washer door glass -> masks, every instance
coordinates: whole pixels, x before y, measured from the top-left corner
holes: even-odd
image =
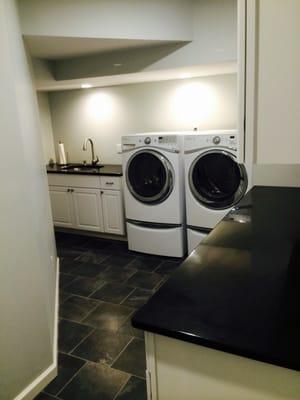
[[[239,201],[245,193],[247,188],[247,174],[244,166],[237,163],[231,154],[224,151],[219,151],[215,150],[204,153],[196,158],[190,167],[189,176],[189,182],[191,190],[196,199],[207,207],[214,209],[224,209],[229,208]]]
[[[141,150],[133,155],[128,162],[126,173],[127,186],[133,196],[141,202],[154,204],[162,202],[168,197],[172,190],[173,186],[173,173],[172,168],[168,160],[161,153],[151,150]]]

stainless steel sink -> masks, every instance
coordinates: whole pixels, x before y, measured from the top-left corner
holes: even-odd
[[[91,172],[98,172],[104,165],[81,164],[74,164],[63,167],[61,168],[68,171]]]

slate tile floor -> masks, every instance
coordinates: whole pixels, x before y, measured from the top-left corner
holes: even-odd
[[[57,248],[60,259],[60,310],[59,333],[58,375],[36,399],[43,400],[146,400],[144,335],[142,331],[136,329],[131,326],[131,317],[134,312],[149,300],[154,293],[178,266],[182,260],[141,254],[128,251],[126,242],[108,240],[58,232],[56,236]]]

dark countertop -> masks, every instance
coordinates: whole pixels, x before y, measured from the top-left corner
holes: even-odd
[[[100,169],[91,167],[90,169],[82,170],[78,171],[70,170],[63,168],[56,164],[52,165],[54,166],[47,165],[47,173],[58,173],[67,174],[88,175],[96,175],[117,176],[122,176],[123,174],[122,169],[122,165],[104,165]],[[68,164],[71,166],[78,166],[81,164]]]
[[[244,198],[235,209],[229,213],[183,263],[155,295],[133,317],[133,325],[137,328],[189,342],[300,371],[300,188],[254,187]]]

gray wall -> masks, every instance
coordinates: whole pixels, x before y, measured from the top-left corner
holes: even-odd
[[[0,103],[1,116],[0,121],[1,142],[0,151],[1,162],[0,171],[1,190],[0,203],[0,320],[0,398],[9,400],[14,398],[53,362],[54,294],[56,272],[55,268],[56,257],[45,168],[43,164],[41,138],[39,128],[36,97],[24,48],[14,0],[0,0],[0,47],[1,55],[0,72],[1,80]]]
[[[229,74],[217,76],[169,81],[127,85],[104,88],[84,89],[49,93],[55,146],[57,152],[57,144],[60,139],[64,142],[71,162],[81,161],[85,159],[89,160],[91,154],[82,151],[82,143],[84,138],[88,136],[95,140],[96,150],[102,163],[121,163],[121,156],[117,154],[116,145],[121,142],[121,135],[153,131],[190,130],[196,127],[203,129],[228,129],[236,127],[237,114],[236,74]]]
[[[56,79],[68,79],[92,76],[112,75],[116,74],[174,68],[202,64],[208,64],[220,62],[233,61],[237,59],[237,0],[195,0],[190,2],[191,12],[189,23],[192,28],[192,39],[190,43],[184,44],[173,44],[151,48],[137,49],[108,53],[86,57],[80,57],[64,60],[57,61],[54,68]],[[116,68],[112,65],[115,63],[122,63],[122,67]],[[144,22],[146,14],[140,14],[140,20]],[[171,9],[172,2],[168,1],[168,8]],[[154,31],[157,29],[156,24],[152,24]]]
[[[66,0],[19,0],[23,34],[29,35],[71,37],[140,39],[189,40],[193,37],[190,23],[191,15],[190,0],[95,0],[91,1],[83,0],[70,1]]]

